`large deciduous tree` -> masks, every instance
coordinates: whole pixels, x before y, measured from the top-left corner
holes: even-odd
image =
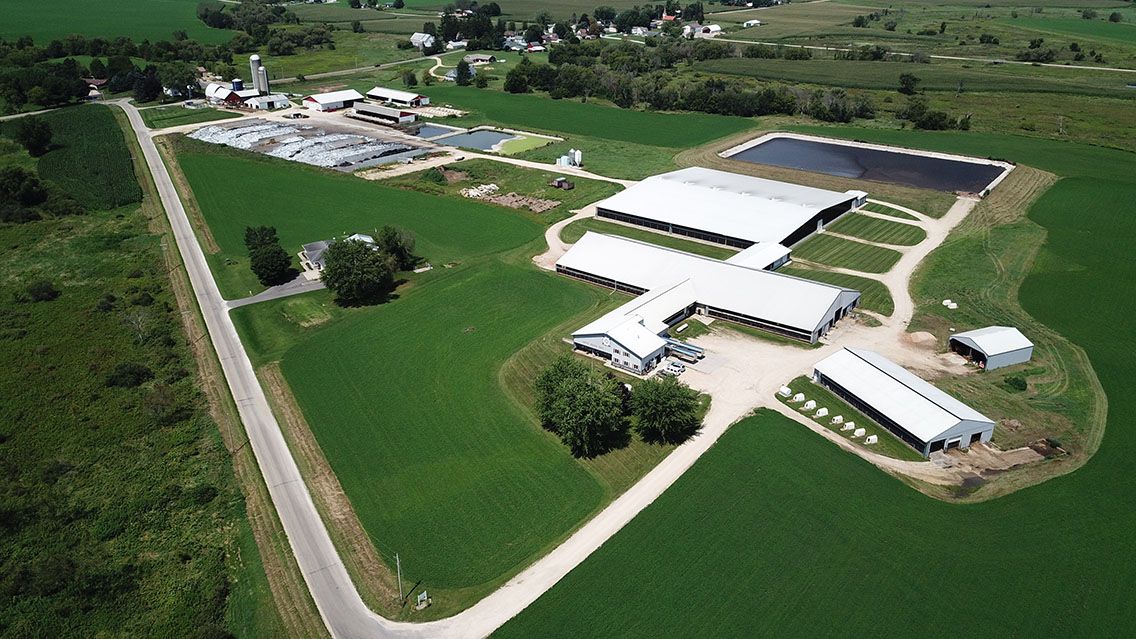
[[[637,417],[636,430],[646,441],[654,440],[673,443],[683,440],[697,429],[699,424],[698,415],[698,394],[672,376],[660,378],[656,377],[646,380],[636,388],[632,397],[633,413]]]
[[[321,278],[328,289],[335,293],[339,302],[348,305],[364,304],[379,301],[393,289],[395,268],[394,259],[388,254],[364,242],[348,240],[336,243],[327,249],[324,255],[325,266]]]
[[[44,154],[50,147],[52,139],[52,130],[49,124],[45,119],[36,117],[23,117],[16,127],[15,138],[33,157],[38,157]]]

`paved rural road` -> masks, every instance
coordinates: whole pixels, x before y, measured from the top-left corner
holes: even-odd
[[[471,608],[444,620],[418,624],[390,621],[370,611],[363,602],[340,559],[289,450],[233,324],[169,174],[137,109],[124,100],[109,102],[125,110],[156,185],[207,328],[278,515],[315,604],[333,637],[348,639],[383,638],[479,638],[487,636],[541,596],[665,491],[737,420],[749,412],[751,406],[715,401],[700,432],[675,450],[631,488],[558,547]]]

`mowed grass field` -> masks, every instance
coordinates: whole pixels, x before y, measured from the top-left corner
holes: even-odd
[[[240,117],[240,114],[211,108],[190,109],[180,106],[167,106],[139,110],[145,125],[153,129],[164,128],[210,121],[235,118]]]
[[[885,273],[900,259],[901,254],[894,250],[836,237],[820,234],[809,238],[793,249],[793,257],[833,267],[850,269],[868,273]]]
[[[859,276],[816,269],[797,267],[790,265],[777,269],[780,273],[854,289],[862,292],[860,308],[877,312],[889,317],[894,311],[894,303],[890,293],[885,285],[877,280]]]
[[[138,42],[147,39],[151,41],[172,40],[172,32],[183,29],[190,38],[206,43],[222,43],[230,40],[236,32],[210,28],[196,18],[197,0],[53,0],[46,2],[39,0],[3,0],[3,18],[0,22],[0,37],[13,41],[22,35],[31,35],[37,45],[45,46],[51,39],[61,39],[73,33],[110,40],[119,36],[127,36]]]
[[[458,108],[478,111],[488,119],[511,127],[589,136],[601,136],[607,139],[676,149],[697,146],[755,126],[754,121],[743,118],[696,113],[680,114],[639,112],[571,100],[551,100],[543,96],[507,94],[503,92],[464,87],[435,85],[431,87],[418,87],[419,92],[429,96],[433,104],[452,104]]]
[[[879,204],[872,202],[870,202],[861,207],[865,210],[907,220],[917,221],[919,219],[903,211],[884,205]]]
[[[537,602],[496,633],[497,637],[651,636],[676,637],[749,634],[810,637],[834,629],[844,636],[1107,636],[1126,633],[1131,624],[1127,604],[1136,594],[1130,568],[1136,560],[1136,499],[1127,483],[1136,433],[1132,425],[1136,403],[1127,386],[1136,371],[1131,355],[1136,348],[1130,291],[1136,279],[1136,263],[1121,258],[1136,237],[1136,221],[1124,213],[1136,194],[1136,155],[1121,151],[1008,136],[885,134],[843,127],[827,129],[828,133],[965,153],[1000,154],[1065,176],[1030,209],[1030,222],[1044,226],[1047,241],[1019,291],[1024,309],[1086,350],[1109,397],[1109,422],[1098,452],[1079,470],[994,500],[966,505],[941,503],[926,497],[778,415],[762,413],[734,426],[674,487]],[[926,623],[913,631],[910,613],[931,601],[949,623]],[[982,584],[983,602],[977,605],[966,584]],[[979,285],[966,273],[956,274],[961,286]]]
[[[926,232],[919,226],[897,222],[893,222],[874,217],[852,213],[842,217],[828,227],[831,232],[852,236],[870,241],[895,245],[909,246],[917,244],[926,239]]]
[[[562,229],[559,237],[566,243],[576,243],[587,231],[592,231],[625,237],[716,259],[725,260],[738,252],[722,246],[710,245],[652,232],[648,230],[615,223],[595,218],[587,218],[573,222]]]

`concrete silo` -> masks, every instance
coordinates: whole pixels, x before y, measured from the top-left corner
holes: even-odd
[[[254,89],[262,93],[266,92],[266,88],[260,86],[259,76],[258,71],[261,67],[261,60],[258,54],[254,54],[250,56],[250,78]]]
[[[269,94],[270,92],[269,82],[266,69],[264,66],[259,66],[256,77],[257,87],[261,94]]]

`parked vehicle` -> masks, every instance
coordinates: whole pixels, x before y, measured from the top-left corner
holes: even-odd
[[[673,362],[669,362],[665,369],[671,372],[671,374],[678,375],[685,372],[686,368],[684,364],[680,362],[671,361]]]

